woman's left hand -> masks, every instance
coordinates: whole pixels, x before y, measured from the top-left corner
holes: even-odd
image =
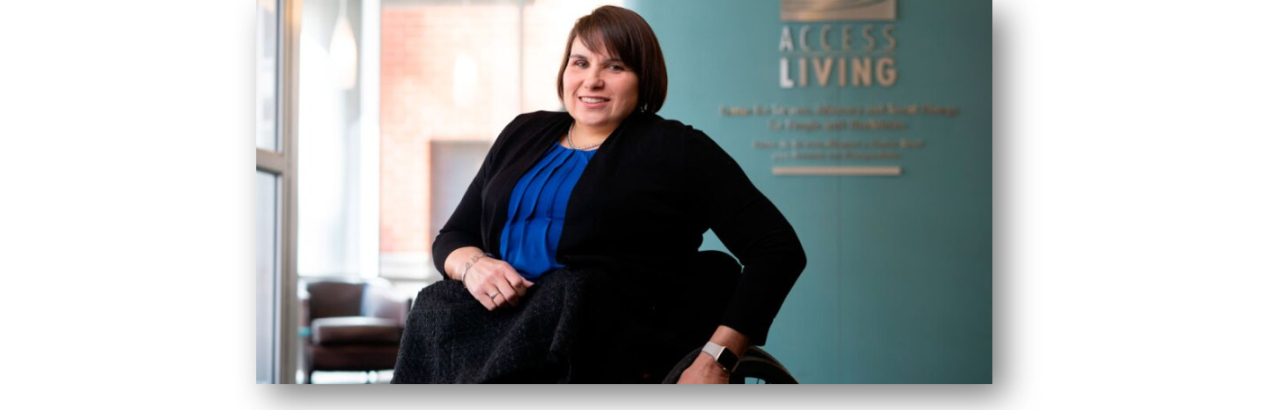
[[[694,361],[681,375],[678,384],[725,384],[729,383],[729,374],[707,354],[699,353],[697,358]]]
[[[692,364],[683,371],[679,380],[678,384],[729,384],[729,374],[711,355],[700,352]],[[740,357],[748,349],[749,341],[745,335],[729,327],[721,325],[716,330],[711,337],[711,341],[726,347]]]

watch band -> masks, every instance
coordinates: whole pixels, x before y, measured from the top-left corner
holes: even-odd
[[[738,363],[739,359],[735,353],[721,345],[709,341],[702,347],[702,352],[709,355],[727,372],[732,374]]]

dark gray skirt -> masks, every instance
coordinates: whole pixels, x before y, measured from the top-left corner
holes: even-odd
[[[654,326],[652,302],[642,296],[635,285],[601,271],[562,269],[543,276],[522,299],[520,307],[487,311],[458,281],[446,280],[425,287],[419,294],[407,320],[392,383],[637,383],[661,381],[690,348]]]

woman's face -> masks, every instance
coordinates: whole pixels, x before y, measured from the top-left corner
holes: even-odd
[[[638,101],[638,77],[633,69],[624,64],[621,60],[608,56],[593,53],[576,37],[571,46],[568,62],[563,75],[563,104],[580,127],[584,126],[598,132],[610,132],[632,113]]]

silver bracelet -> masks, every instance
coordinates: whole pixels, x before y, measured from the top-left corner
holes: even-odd
[[[474,265],[476,261],[483,257],[493,257],[488,253],[484,253],[479,255],[474,256],[465,264],[464,269],[459,281],[465,283],[465,278],[470,269]]]

